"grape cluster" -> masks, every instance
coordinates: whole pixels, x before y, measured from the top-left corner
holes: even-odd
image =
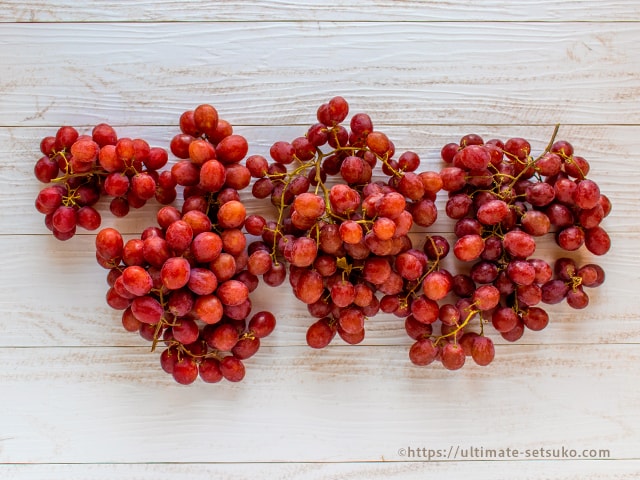
[[[118,138],[115,130],[109,124],[103,123],[94,127],[91,135],[80,135],[76,129],[70,126],[60,127],[54,136],[47,136],[41,140],[40,149],[43,156],[35,163],[34,174],[39,181],[49,184],[40,191],[35,202],[36,209],[45,216],[45,224],[59,240],[67,240],[75,235],[78,226],[88,230],[96,230],[101,225],[101,216],[94,206],[104,193],[111,197],[110,210],[117,217],[125,216],[131,208],[140,208],[154,196],[161,204],[169,204],[176,199],[176,185],[169,171],[158,172],[168,161],[167,151],[158,147],[151,147],[144,139]]]
[[[437,211],[434,201],[442,183],[437,172],[416,173],[420,160],[416,152],[408,151],[396,156],[394,145],[384,133],[374,129],[370,116],[363,113],[354,114],[347,127],[343,123],[348,115],[348,103],[341,97],[335,97],[317,109],[317,123],[309,127],[305,135],[288,142],[279,140],[270,147],[271,164],[266,158],[257,156],[248,159],[247,166],[255,180],[252,191],[256,198],[269,198],[277,210],[277,219],[268,221],[256,214],[247,219],[247,231],[262,238],[250,245],[248,268],[251,273],[263,275],[267,284],[284,281],[282,262],[289,266],[289,282],[296,297],[307,305],[310,315],[317,319],[308,329],[306,339],[310,347],[321,348],[329,344],[337,333],[348,344],[358,344],[365,338],[365,320],[381,312],[407,315],[414,309],[426,309],[417,300],[423,278],[435,270],[439,256],[430,259],[423,251],[414,248],[408,235],[413,225],[428,227],[436,221]],[[386,177],[385,181],[372,181],[372,173],[378,166]]]
[[[181,384],[193,383],[198,377],[209,383],[219,382],[223,378],[233,382],[241,381],[245,375],[244,361],[256,353],[262,339],[274,331],[276,319],[272,312],[262,311],[251,315],[252,305],[249,294],[257,288],[259,279],[247,270],[246,236],[242,229],[245,222],[246,212],[237,192],[249,185],[250,178],[247,168],[239,164],[246,154],[248,147],[244,137],[232,134],[229,124],[218,119],[217,111],[211,105],[200,105],[195,110],[182,113],[180,125],[183,132],[175,136],[171,143],[171,150],[180,160],[172,166],[170,173],[175,184],[184,186],[184,202],[180,211],[174,206],[163,206],[157,213],[158,227],[147,227],[139,237],[125,241],[117,230],[110,228],[99,231],[96,240],[97,263],[109,269],[107,302],[112,308],[123,310],[122,323],[127,331],[137,331],[144,338],[152,342],[152,350],[159,344],[165,345],[160,360],[162,368]]]
[[[349,117],[348,101],[338,95],[316,109],[317,121],[292,141],[275,141],[266,155],[248,155],[248,142],[208,103],[184,112],[179,119],[180,132],[171,139],[169,149],[178,160],[163,172],[169,153],[140,139],[120,138],[109,124],[96,125],[91,135],[80,135],[73,127],[61,127],[54,136],[44,138],[34,174],[46,186],[36,198],[36,206],[57,239],[71,239],[78,225],[91,231],[100,228],[100,215],[94,207],[103,193],[112,197],[110,211],[120,217],[154,197],[164,206],[156,214],[157,225],[126,241],[115,228],[102,229],[96,236],[96,259],[108,272],[107,304],[122,312],[122,326],[152,342],[152,351],[162,344],[161,367],[179,383],[239,381],[245,377],[244,361],[256,353],[262,340],[275,329],[276,317],[266,310],[252,314],[251,294],[261,279],[272,288],[288,282],[296,298],[305,304],[312,319],[307,327],[306,343],[313,348],[325,348],[337,336],[350,345],[364,341],[366,322],[378,314],[390,314],[404,321],[404,329],[413,342],[408,353],[411,363],[422,366],[438,361],[449,371],[461,368],[469,356],[477,365],[488,365],[495,357],[494,343],[486,331],[489,324],[506,341],[518,341],[526,330],[540,331],[550,322],[545,306],[564,302],[578,310],[589,304],[588,290],[604,283],[605,271],[594,263],[580,264],[567,253],[554,260],[535,253],[539,239],[552,237],[561,251],[576,252],[583,248],[595,256],[607,254],[612,240],[601,224],[611,210],[611,201],[588,176],[590,165],[567,141],[556,141],[557,129],[542,154],[532,157],[531,144],[523,138],[485,140],[473,133],[440,149],[445,166],[438,171],[420,171],[420,155],[410,150],[397,155],[394,143],[362,112]],[[447,195],[444,212],[455,223],[451,237],[416,232],[432,226],[438,218],[437,195]],[[247,212],[239,192],[250,188],[253,196],[271,203],[275,215],[264,216]],[[171,206],[180,190],[182,194],[182,208]]]
[[[572,308],[586,308],[589,298],[583,287],[596,287],[604,281],[604,271],[593,263],[578,268],[574,260],[564,257],[550,263],[545,259],[535,257],[536,239],[554,231],[557,244],[564,251],[576,251],[583,245],[594,255],[604,255],[610,249],[610,238],[599,223],[610,213],[611,203],[594,182],[586,178],[590,166],[584,158],[573,154],[573,147],[566,141],[554,141],[557,128],[550,143],[540,156],[532,158],[530,142],[521,138],[484,141],[479,135],[465,135],[459,142],[445,145],[441,151],[442,159],[450,165],[440,171],[444,191],[449,192],[444,212],[455,221],[454,231],[456,238],[452,248],[444,238],[430,239],[440,243],[444,257],[451,249],[456,259],[469,265],[469,273],[450,276],[448,293],[454,301],[440,305],[438,317],[443,329],[439,336],[433,336],[431,330],[407,318],[407,333],[417,341],[411,346],[410,357],[414,364],[426,365],[439,358],[448,369],[460,368],[469,354],[480,366],[490,363],[494,355],[493,342],[484,335],[484,325],[489,322],[508,342],[520,339],[526,328],[537,332],[549,323],[548,313],[539,305],[558,303],[565,299]],[[479,332],[470,328],[473,318],[479,318]],[[425,293],[429,296],[425,280]]]
[[[536,239],[554,231],[558,246],[571,252],[585,245],[592,254],[601,255],[610,249],[610,239],[600,224],[612,208],[608,199],[587,176],[590,164],[565,141],[551,142],[540,156],[533,159],[529,142],[520,138],[485,141],[474,133],[442,148],[442,159],[448,164],[438,172],[419,172],[420,158],[410,150],[396,157],[394,143],[383,133],[374,129],[370,116],[361,112],[352,117],[347,128],[348,103],[338,96],[317,109],[317,123],[292,141],[277,141],[270,149],[271,162],[260,156],[250,157],[246,164],[255,180],[251,193],[257,198],[269,199],[278,212],[274,221],[254,214],[247,217],[247,231],[262,238],[249,246],[248,270],[276,286],[284,281],[282,264],[288,265],[289,281],[295,296],[305,304],[315,321],[308,327],[306,341],[313,348],[324,348],[338,334],[346,343],[357,344],[364,340],[366,320],[381,312],[404,318],[405,330],[414,341],[408,356],[415,365],[427,365],[438,359],[447,370],[462,368],[468,356],[483,367],[494,360],[494,344],[483,328],[489,322],[508,342],[521,338],[525,328],[538,331],[548,324],[548,314],[539,304],[555,304],[565,299],[574,308],[585,308],[589,299],[583,288],[599,286],[605,273],[594,263],[579,268],[566,258],[556,261],[555,270],[546,260],[534,257]],[[455,221],[455,244],[440,235],[425,235],[423,245],[415,245],[409,235],[413,226],[429,227],[437,220],[436,197],[439,191],[449,194],[444,213]],[[451,252],[468,273],[453,273],[441,262]],[[374,168],[379,168],[386,180],[373,181]]]

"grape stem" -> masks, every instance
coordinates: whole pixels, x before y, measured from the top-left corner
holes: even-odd
[[[434,342],[435,346],[444,339],[455,335],[454,342],[457,343],[457,333],[464,329],[469,322],[474,316],[480,312],[480,310],[474,309],[469,309],[469,313],[465,319],[461,324],[457,325],[456,329],[446,334],[438,336]]]
[[[582,277],[576,275],[571,277],[569,282],[567,282],[567,285],[571,288],[573,292],[576,292],[578,288],[582,283],[583,280]]]
[[[536,159],[536,161],[541,159],[544,155],[550,152],[552,148],[558,133],[559,132],[560,124],[556,124],[553,132],[549,142],[548,143],[542,154]]]

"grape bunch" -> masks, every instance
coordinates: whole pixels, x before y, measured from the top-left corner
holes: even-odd
[[[101,229],[96,238],[97,261],[110,271],[107,278],[110,287],[106,295],[107,305],[122,312],[122,324],[126,331],[137,332],[145,339],[152,342],[152,351],[160,344],[165,347],[159,358],[162,368],[181,384],[192,384],[199,376],[204,382],[215,383],[224,379],[234,382],[241,381],[245,375],[244,361],[256,353],[260,345],[260,339],[270,334],[275,327],[275,315],[265,311],[250,316],[252,307],[249,293],[257,287],[258,279],[244,271],[234,256],[225,252],[226,246],[221,236],[214,232],[207,216],[197,209],[182,215],[175,207],[167,206],[158,211],[158,220],[162,228],[154,227],[147,228],[140,237],[124,241],[121,234],[113,228]]]
[[[76,129],[70,126],[60,127],[54,136],[47,136],[41,140],[40,149],[43,155],[34,165],[34,174],[39,181],[49,184],[40,191],[35,202],[36,209],[45,216],[45,224],[58,240],[68,240],[74,236],[78,226],[87,230],[95,230],[100,227],[101,217],[95,206],[103,194],[111,196],[110,211],[117,217],[125,216],[131,208],[140,208],[154,196],[160,204],[169,204],[176,199],[176,185],[169,172],[158,172],[168,161],[167,151],[158,147],[152,147],[143,139],[118,138],[114,128],[104,122],[94,127],[91,135],[80,135]]]
[[[366,320],[381,312],[403,318],[407,334],[414,340],[408,356],[415,365],[427,365],[437,360],[448,370],[460,369],[469,355],[479,365],[488,365],[496,355],[493,342],[483,329],[489,322],[507,341],[518,341],[525,329],[540,330],[548,323],[548,313],[539,305],[557,303],[565,299],[573,308],[584,308],[589,300],[584,288],[599,286],[605,278],[602,269],[593,263],[580,268],[563,258],[554,263],[534,256],[536,239],[554,231],[559,248],[575,252],[583,245],[594,255],[602,255],[610,249],[610,239],[600,224],[612,207],[595,182],[586,178],[590,165],[565,141],[551,141],[541,156],[533,159],[529,142],[520,138],[485,141],[474,133],[442,148],[442,158],[448,165],[439,172],[419,172],[420,158],[411,150],[396,157],[394,144],[385,134],[374,129],[370,116],[358,112],[345,127],[349,104],[337,96],[317,109],[317,123],[292,141],[278,141],[270,148],[271,163],[263,156],[250,156],[246,165],[255,181],[251,192],[258,199],[268,199],[276,209],[275,220],[252,214],[247,218],[246,231],[261,238],[249,245],[248,271],[277,286],[284,281],[282,264],[288,265],[289,282],[295,296],[304,303],[315,321],[308,327],[306,341],[313,348],[324,348],[338,334],[346,343],[357,344],[364,340]],[[445,214],[455,221],[455,244],[440,235],[425,235],[423,245],[413,243],[412,227],[429,227],[437,220],[436,197],[440,191],[448,193]],[[454,273],[441,262],[451,252],[467,273]],[[386,180],[373,181],[374,168],[380,170]]]
[[[527,139],[487,140],[473,133],[440,148],[444,166],[438,171],[420,171],[420,156],[414,151],[397,152],[394,144],[364,112],[349,116],[349,104],[339,95],[318,107],[315,122],[299,137],[272,143],[268,157],[249,153],[248,141],[208,103],[181,113],[178,133],[171,138],[169,150],[178,159],[165,171],[169,153],[140,139],[120,138],[109,124],[98,124],[88,136],[67,125],[40,142],[41,157],[33,168],[36,178],[47,185],[38,195],[35,206],[56,238],[67,241],[79,227],[97,231],[102,220],[95,206],[102,195],[111,196],[110,211],[119,218],[153,198],[163,205],[156,214],[157,225],[126,241],[115,227],[103,229],[96,236],[96,261],[108,271],[107,305],[122,312],[122,327],[161,347],[160,364],[178,383],[240,381],[245,377],[244,362],[258,351],[261,340],[273,332],[277,318],[268,311],[252,312],[251,294],[261,279],[272,288],[288,283],[295,297],[305,304],[312,319],[307,326],[306,341],[311,348],[324,348],[338,337],[348,344],[362,343],[369,320],[381,313],[401,319],[412,342],[407,356],[414,365],[423,366],[438,362],[450,371],[463,367],[468,357],[482,367],[494,361],[495,349],[488,325],[507,341],[518,341],[526,330],[539,331],[550,323],[546,306],[565,302],[574,310],[589,306],[589,289],[602,285],[606,274],[598,264],[575,259],[583,250],[596,257],[608,253],[612,241],[601,223],[611,211],[611,201],[589,177],[590,164],[565,140],[556,141],[557,127],[544,151],[534,158]],[[438,218],[437,195],[446,195],[444,212],[454,225],[450,237],[425,232]],[[240,192],[250,189],[254,197],[271,204],[273,215],[265,216],[246,211]],[[545,258],[537,251],[538,241],[552,237],[561,253],[555,258]],[[182,207],[172,206],[181,191]]]
[[[179,159],[170,170],[174,184],[182,186],[184,200],[181,210],[173,206],[162,207],[157,214],[158,227],[147,227],[139,237],[125,241],[117,230],[108,227],[99,232],[96,239],[97,263],[109,269],[107,303],[114,309],[122,310],[122,324],[127,331],[137,332],[152,343],[152,351],[160,344],[164,346],[160,359],[161,367],[179,383],[190,384],[199,377],[205,382],[214,383],[225,379],[232,382],[241,381],[245,375],[244,361],[259,351],[260,339],[269,335],[275,328],[276,317],[266,310],[251,314],[252,308],[250,293],[258,287],[259,278],[247,270],[246,236],[242,229],[246,219],[246,212],[238,192],[249,185],[250,176],[246,167],[240,164],[249,149],[245,137],[232,134],[230,124],[218,118],[216,108],[205,104],[182,114],[180,120],[181,132],[171,140],[171,150]]]
[[[440,305],[438,317],[444,332],[435,337],[430,330],[407,320],[407,333],[416,340],[410,351],[410,358],[416,365],[426,365],[438,359],[449,369],[461,368],[469,354],[480,366],[490,363],[494,356],[493,342],[484,333],[484,324],[490,324],[506,341],[515,341],[521,338],[526,328],[535,331],[543,329],[549,323],[549,315],[541,305],[558,303],[564,300],[573,308],[579,309],[588,306],[588,296],[583,287],[598,287],[604,280],[604,271],[594,263],[578,268],[574,260],[562,256],[554,262],[535,256],[537,239],[555,231],[555,241],[562,250],[575,251],[584,245],[593,255],[603,255],[610,249],[610,238],[600,223],[610,212],[611,204],[594,181],[587,179],[589,164],[585,159],[574,154],[572,145],[565,141],[554,142],[557,130],[541,156],[532,158],[530,142],[521,138],[484,141],[479,135],[465,135],[459,142],[445,145],[441,151],[442,158],[448,165],[439,172],[448,196],[445,208],[446,215],[455,221],[454,232],[456,238],[452,248],[445,239],[439,238],[444,256],[452,250],[456,259],[469,266],[469,273],[452,276],[450,284],[451,302]],[[479,332],[471,328],[473,318],[478,318]]]
[[[348,103],[341,97],[335,97],[317,109],[317,122],[308,128],[306,134],[290,141],[277,141],[270,149],[271,162],[261,155],[247,158],[247,167],[255,180],[251,191],[256,198],[268,198],[277,211],[275,221],[256,215],[247,218],[247,232],[261,237],[249,246],[248,271],[261,276],[270,285],[284,282],[283,263],[288,266],[289,282],[295,296],[306,304],[309,312],[317,320],[308,327],[306,341],[312,348],[324,348],[337,334],[348,344],[359,344],[365,337],[365,320],[381,312],[408,315],[412,309],[427,308],[412,300],[419,295],[423,278],[435,271],[439,257],[428,258],[424,252],[413,247],[409,234],[413,225],[428,227],[436,221],[437,211],[434,201],[442,183],[437,172],[416,173],[421,158],[414,152],[408,151],[396,156],[394,143],[384,133],[374,128],[370,115],[363,113],[354,114],[347,126],[343,125],[348,115]],[[387,180],[372,181],[374,168],[380,168]]]

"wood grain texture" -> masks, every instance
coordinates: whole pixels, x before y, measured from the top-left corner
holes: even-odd
[[[290,23],[207,23],[189,24],[169,23],[131,23],[5,24],[0,31],[0,40],[8,59],[0,84],[0,126],[57,125],[72,122],[89,126],[105,119],[115,124],[171,125],[186,106],[213,98],[217,107],[235,124],[264,125],[307,124],[308,113],[338,92],[356,104],[376,106],[372,113],[382,123],[425,125],[452,124],[640,124],[640,113],[634,100],[640,96],[640,49],[637,23],[498,23]]]
[[[316,0],[140,2],[6,0],[0,8],[0,274],[0,478],[13,480],[190,478],[331,480],[336,479],[550,479],[573,480],[636,479],[640,470],[640,262],[640,208],[637,143],[640,133],[640,8],[638,1],[376,1],[327,2]],[[322,352],[304,346],[309,315],[288,289],[260,286],[253,297],[254,309],[275,309],[279,326],[256,356],[247,361],[247,378],[240,384],[178,386],[160,369],[157,352],[149,353],[149,343],[121,329],[119,314],[104,303],[106,271],[95,265],[94,234],[83,232],[67,243],[53,240],[32,204],[41,186],[31,174],[41,138],[67,123],[84,132],[103,120],[115,125],[121,136],[141,137],[158,146],[168,146],[180,113],[203,102],[212,103],[250,142],[250,153],[266,154],[273,141],[300,136],[314,119],[317,106],[337,93],[346,97],[355,111],[366,111],[400,150],[418,151],[424,169],[440,169],[440,147],[472,131],[488,138],[526,137],[541,152],[555,126],[591,164],[591,175],[615,206],[604,224],[614,240],[611,253],[598,259],[582,250],[569,255],[583,263],[594,261],[606,268],[607,282],[591,293],[590,307],[576,312],[565,305],[549,306],[552,321],[543,332],[528,332],[514,345],[496,336],[496,361],[486,368],[469,365],[457,372],[411,366],[406,355],[410,343],[400,319],[384,314],[369,322],[364,344],[349,347],[339,340]],[[431,460],[406,455],[407,449],[456,449],[603,449],[600,459],[500,459],[454,457]],[[152,203],[118,221],[105,214],[102,226],[117,226],[129,239],[154,222],[157,205]],[[442,216],[429,230],[452,238],[453,223]],[[241,193],[249,210],[271,216],[270,208]],[[557,256],[552,237],[541,239],[537,255]],[[416,246],[423,242],[424,229],[411,234]],[[446,266],[465,268],[449,258]]]
[[[157,361],[140,348],[39,348],[37,357],[30,349],[0,348],[3,421],[2,457],[4,462],[68,463],[141,462],[329,462],[406,461],[399,449],[409,446],[444,449],[452,445],[520,449],[550,447],[609,449],[610,459],[638,460],[635,426],[640,422],[640,372],[626,367],[640,361],[638,345],[568,345],[562,346],[498,346],[498,359],[490,369],[471,365],[455,373],[439,368],[428,370],[408,367],[403,356],[391,354],[392,347],[343,347],[316,352],[302,346],[277,350],[266,347],[247,363],[247,377],[239,384],[180,386],[160,371]],[[44,397],[29,395],[36,390],[45,393]],[[599,391],[616,394],[594,394],[594,384]],[[527,435],[512,435],[527,428]]]
[[[280,480],[303,479],[312,480],[327,480],[361,478],[373,480],[385,480],[391,478],[410,480],[439,480],[443,478],[472,478],[476,480],[496,480],[499,471],[509,471],[509,480],[538,480],[542,478],[551,478],[555,480],[633,480],[637,479],[638,461],[559,461],[512,461],[499,463],[493,462],[431,462],[427,465],[422,462],[298,463],[235,464],[203,464],[199,463],[183,464],[124,464],[42,465],[38,464],[20,465],[0,465],[0,473],[13,480],[54,480],[80,477],[84,480],[111,480],[115,478],[134,478],[138,480],[151,480],[159,477],[174,478],[189,478],[195,480],[208,480],[213,477],[235,480],[259,477]]]
[[[345,21],[448,21],[471,22],[496,20],[505,21],[537,21],[564,22],[568,20],[579,21],[616,21],[637,20],[640,15],[640,8],[636,1],[567,1],[559,3],[551,0],[519,1],[503,2],[492,0],[477,2],[466,0],[442,1],[412,0],[377,0],[373,1],[357,0],[346,2],[328,2],[320,0],[290,1],[286,0],[252,1],[247,0],[233,1],[226,0],[177,2],[172,0],[148,1],[138,1],[133,4],[95,0],[83,3],[81,7],[76,3],[68,0],[38,1],[5,0],[0,15],[0,22],[70,22],[139,21],[152,22],[246,21],[324,21],[328,22]]]

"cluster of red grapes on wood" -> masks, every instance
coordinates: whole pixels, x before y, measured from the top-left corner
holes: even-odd
[[[275,327],[275,316],[266,310],[252,314],[250,294],[258,285],[258,278],[247,270],[246,236],[242,229],[246,219],[246,211],[238,192],[250,184],[249,170],[238,163],[246,156],[248,146],[245,137],[233,134],[229,123],[219,119],[216,109],[209,105],[200,105],[195,110],[184,112],[180,120],[181,133],[172,138],[170,149],[180,160],[171,167],[170,174],[175,184],[183,187],[183,204],[180,210],[173,206],[162,207],[157,214],[157,226],[145,228],[140,237],[124,242],[121,234],[113,228],[104,229],[97,234],[96,243],[98,263],[109,270],[107,302],[114,309],[123,310],[122,323],[126,330],[138,333],[152,343],[152,349],[163,346],[160,361],[162,368],[181,384],[193,383],[199,376],[204,382],[215,383],[225,379],[232,382],[241,381],[245,375],[244,361],[254,355],[260,347],[260,339],[270,334]]]
[[[462,368],[468,355],[479,365],[487,365],[494,359],[494,343],[485,333],[484,325],[490,324],[508,341],[518,340],[527,328],[538,331],[548,325],[549,315],[540,305],[565,301],[574,308],[584,308],[589,302],[584,288],[601,285],[605,272],[594,263],[578,267],[572,259],[561,258],[552,266],[547,260],[535,257],[536,239],[554,230],[558,246],[570,252],[584,245],[594,255],[602,255],[610,249],[610,239],[600,224],[612,206],[593,181],[586,178],[590,166],[566,141],[551,142],[541,155],[533,159],[529,142],[520,138],[484,141],[479,135],[470,134],[442,149],[442,159],[450,165],[439,171],[419,171],[420,157],[412,151],[396,154],[394,145],[384,133],[375,129],[368,114],[354,114],[347,127],[348,103],[339,96],[318,108],[317,121],[304,134],[289,141],[277,141],[270,149],[271,162],[256,156],[248,167],[256,179],[252,194],[257,198],[268,198],[276,210],[276,219],[252,218],[252,232],[263,239],[250,245],[249,270],[265,276],[285,262],[293,294],[306,305],[314,322],[308,327],[306,341],[312,348],[325,348],[337,334],[350,345],[364,341],[366,323],[380,312],[404,318],[406,333],[415,341],[408,354],[415,365],[427,365],[438,359],[447,370]],[[453,246],[442,235],[411,236],[413,226],[427,228],[437,220],[436,196],[440,190],[448,193],[445,214],[455,221]],[[453,273],[441,263],[451,251],[466,273]],[[384,179],[374,180],[373,173],[378,166]]]
[[[289,267],[289,282],[295,296],[307,305],[310,315],[317,320],[307,330],[307,343],[314,348],[326,347],[337,334],[350,345],[360,343],[365,337],[365,321],[380,313],[395,313],[400,316],[415,314],[427,320],[429,307],[421,303],[424,278],[436,271],[439,258],[437,254],[431,258],[414,247],[409,235],[413,225],[428,227],[438,218],[434,200],[442,182],[437,172],[416,173],[420,160],[416,152],[408,151],[396,156],[394,145],[384,133],[374,129],[371,118],[363,113],[352,116],[347,129],[343,124],[348,114],[348,104],[338,96],[317,110],[318,122],[310,127],[304,135],[287,142],[278,141],[270,148],[271,164],[261,157],[248,166],[257,179],[252,188],[256,198],[269,198],[277,211],[275,220],[258,219],[256,233],[261,233],[262,241],[253,243],[249,258],[249,269],[255,264],[255,273],[268,272],[285,262]],[[380,168],[388,181],[372,181],[375,167]]]
[[[441,170],[442,189],[449,195],[444,209],[447,216],[455,221],[453,248],[442,236],[428,236],[424,250],[438,250],[443,258],[452,248],[455,259],[470,266],[468,272],[455,274],[442,270],[441,292],[449,301],[432,305],[441,326],[441,334],[433,335],[431,318],[427,327],[407,317],[406,331],[416,340],[409,352],[412,363],[425,366],[438,358],[448,370],[464,366],[466,356],[471,356],[478,365],[487,365],[494,357],[494,344],[484,333],[484,326],[489,323],[506,341],[515,341],[521,338],[526,328],[535,331],[545,328],[550,318],[542,305],[559,303],[564,300],[573,308],[580,309],[588,305],[589,298],[584,288],[598,287],[604,280],[604,270],[594,263],[578,267],[575,261],[562,255],[554,261],[536,257],[537,239],[554,231],[556,244],[564,251],[575,251],[584,245],[593,255],[604,255],[610,248],[610,238],[600,223],[611,211],[610,200],[601,193],[596,183],[586,178],[590,166],[585,159],[574,154],[572,145],[565,141],[554,142],[556,131],[542,155],[532,157],[530,143],[522,138],[512,138],[504,142],[495,139],[484,142],[480,135],[468,134],[458,142],[445,145],[441,151],[442,160],[451,165]],[[425,278],[425,294],[431,300],[444,300],[429,294]]]
[[[35,202],[36,209],[45,216],[45,224],[59,240],[67,240],[74,236],[78,226],[88,230],[96,230],[101,225],[101,216],[95,206],[101,196],[106,194],[111,197],[110,212],[119,218],[125,216],[131,208],[141,208],[149,200],[155,197],[161,204],[171,204],[176,198],[176,185],[169,171],[159,172],[168,162],[167,150],[157,147],[151,147],[144,139],[118,138],[115,129],[107,124],[103,123],[94,127],[91,135],[82,135],[72,126],[61,126],[54,136],[47,136],[41,140],[40,149],[43,156],[35,163],[34,172],[37,179],[49,185],[40,191]]]
[[[554,237],[560,251],[573,252],[583,247],[596,256],[608,252],[611,240],[600,224],[611,210],[611,202],[587,176],[590,164],[565,141],[556,141],[557,128],[545,150],[535,157],[527,139],[485,140],[473,133],[440,149],[445,166],[438,171],[421,171],[419,154],[412,151],[396,152],[394,143],[362,112],[349,117],[349,105],[343,97],[335,97],[317,109],[317,122],[296,138],[274,142],[267,155],[248,155],[249,145],[211,105],[203,104],[180,115],[180,132],[171,139],[169,150],[178,160],[166,171],[158,172],[167,162],[167,152],[141,140],[117,139],[114,129],[102,123],[88,137],[67,126],[41,142],[42,157],[35,166],[36,177],[49,185],[38,194],[36,206],[57,238],[69,239],[77,226],[96,230],[101,218],[93,206],[104,192],[113,197],[110,210],[117,217],[155,197],[163,206],[157,213],[157,225],[126,241],[114,227],[101,230],[96,237],[97,263],[109,270],[107,304],[122,312],[123,327],[152,342],[152,350],[162,345],[161,366],[181,384],[191,383],[199,377],[206,382],[239,381],[245,376],[244,361],[257,352],[261,340],[275,329],[275,316],[267,310],[252,314],[250,295],[261,279],[272,288],[288,282],[294,296],[306,305],[311,319],[307,326],[306,343],[313,348],[325,348],[337,336],[350,345],[363,342],[367,326],[380,313],[400,318],[413,343],[408,352],[412,364],[424,366],[437,361],[450,371],[461,368],[469,356],[477,365],[488,365],[495,356],[494,344],[487,331],[488,324],[506,341],[518,341],[526,330],[542,330],[550,321],[543,305],[564,302],[577,310],[589,305],[588,289],[604,283],[604,269],[593,263],[580,264],[562,252],[553,259],[535,253],[539,240]],[[423,232],[438,220],[437,196],[446,195],[444,213],[454,223],[451,237]],[[252,195],[272,205],[272,216],[247,212],[238,192],[250,188]],[[177,198],[177,187],[182,193],[182,209],[169,205]]]

